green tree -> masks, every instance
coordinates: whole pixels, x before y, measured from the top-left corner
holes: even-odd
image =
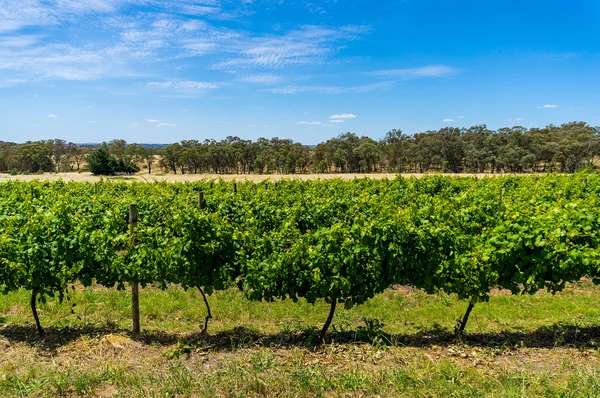
[[[115,160],[109,154],[108,149],[108,145],[104,143],[89,155],[87,160],[90,172],[95,175],[111,175],[115,173]]]

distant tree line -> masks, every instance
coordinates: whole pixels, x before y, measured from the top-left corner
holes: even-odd
[[[178,174],[193,173],[239,174],[350,173],[395,172],[407,173],[435,171],[455,173],[466,172],[471,173],[574,172],[581,168],[592,167],[600,154],[600,128],[591,126],[582,121],[560,125],[528,129],[520,126],[490,130],[484,124],[467,128],[447,128],[408,135],[399,130],[391,130],[379,141],[365,136],[360,137],[353,133],[346,133],[314,146],[307,146],[288,139],[274,138],[270,139],[246,140],[231,136],[223,140],[186,140],[159,148],[127,143],[123,140],[114,140],[99,147],[82,147],[60,140],[41,141],[18,144],[0,142],[0,172],[23,172],[76,171],[98,156],[98,151],[107,151],[101,156],[114,167],[110,173],[133,172],[140,166],[150,173],[155,163],[166,172]]]
[[[17,144],[6,142],[0,142],[0,172],[6,172],[10,171],[35,173],[39,172],[62,171],[74,171],[80,168],[84,162],[85,154],[84,150],[72,142],[57,139],[44,141],[28,142],[21,144]]]
[[[96,145],[90,144],[84,146],[58,139],[18,144],[0,141],[0,172],[21,173],[64,172],[78,171],[83,168],[102,174],[130,173],[139,171],[138,165],[143,164],[150,172],[157,150],[150,149],[138,144],[129,144],[124,140],[114,140],[107,144]]]
[[[285,174],[314,172],[345,173],[397,172],[407,173],[435,171],[457,173],[512,172],[572,172],[585,167],[593,166],[594,159],[600,155],[600,128],[590,126],[582,121],[560,125],[529,129],[522,127],[503,128],[493,131],[482,125],[466,128],[449,128],[408,135],[399,130],[391,130],[379,142],[366,136],[360,137],[352,133],[346,133],[310,148],[290,140],[275,138],[269,140],[262,137],[256,141],[244,140],[237,137],[228,137],[224,140],[183,141],[169,145],[161,150],[160,167],[173,173],[219,173],[254,174],[271,173]]]

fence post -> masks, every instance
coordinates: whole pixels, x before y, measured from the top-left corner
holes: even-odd
[[[235,181],[233,184],[233,193],[236,194],[237,192],[237,184]]]
[[[204,207],[204,195],[203,191],[199,191],[198,194],[198,207],[199,209],[203,209]]]
[[[583,183],[584,187],[587,187],[588,183],[588,180],[586,176],[583,180]]]
[[[140,325],[139,302],[139,282],[136,280],[131,283],[132,291],[132,313],[133,329],[133,333],[138,334],[140,333]],[[133,250],[134,246],[134,236],[135,228],[137,225],[138,217],[137,204],[133,203],[130,204],[129,215],[130,241],[130,249]]]
[[[500,215],[502,211],[503,193],[503,189],[504,188],[500,187],[499,192],[499,202],[498,215]]]

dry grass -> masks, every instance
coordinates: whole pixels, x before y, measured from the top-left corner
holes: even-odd
[[[123,181],[136,181],[147,182],[160,181],[175,182],[198,181],[206,179],[213,180],[222,179],[228,181],[234,180],[260,182],[266,180],[276,181],[284,179],[313,180],[311,179],[338,179],[351,180],[357,178],[392,179],[398,176],[419,178],[428,174],[404,174],[382,173],[358,174],[321,174],[265,175],[207,174],[187,174],[183,175],[179,174],[145,174],[141,173],[129,176],[99,177],[87,172],[80,173],[51,173],[24,175],[20,175],[0,174],[0,182],[17,180],[24,181],[40,180],[47,181],[56,181],[58,180],[80,182],[95,182],[105,179]],[[506,174],[448,174],[448,176],[458,176],[482,178],[486,176],[500,176]]]
[[[0,386],[4,383],[6,396],[218,396],[222,397],[245,396],[345,396],[473,396],[541,396],[551,392],[564,396],[596,396],[594,379],[597,375],[599,356],[597,350],[569,348],[510,348],[503,351],[458,344],[445,346],[381,348],[367,344],[331,344],[319,347],[302,347],[288,348],[251,346],[229,351],[215,351],[200,345],[181,343],[176,345],[144,344],[123,335],[110,334],[103,336],[84,336],[61,347],[56,352],[48,353],[27,342],[12,343],[2,351]],[[571,390],[574,383],[581,391]]]

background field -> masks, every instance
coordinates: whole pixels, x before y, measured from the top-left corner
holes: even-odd
[[[268,180],[276,181],[281,180],[294,180],[335,179],[352,180],[356,178],[393,179],[399,176],[408,178],[413,177],[419,178],[430,174],[421,174],[417,173],[409,174],[379,173],[359,174],[347,173],[325,174],[214,174],[140,174],[108,177],[104,176],[95,176],[88,172],[83,172],[79,173],[53,173],[12,175],[4,173],[0,173],[0,182],[9,181],[31,181],[35,180],[48,181],[56,181],[58,180],[80,182],[96,182],[102,180],[135,181],[146,181],[150,182],[159,181],[177,182],[209,180],[215,180],[222,179],[228,181],[234,180],[258,182]],[[452,174],[452,176],[475,176],[479,178],[507,175],[512,174]]]
[[[108,290],[100,287],[76,288],[70,300],[62,304],[52,301],[40,307],[40,316],[47,330],[45,338],[37,337],[28,306],[29,293],[22,291],[0,298],[0,390],[3,396],[225,396],[229,397],[264,396],[426,396],[430,397],[479,396],[600,396],[600,310],[600,290],[585,280],[554,296],[544,292],[531,296],[512,296],[502,291],[494,292],[490,303],[476,305],[464,341],[453,338],[453,326],[467,304],[447,295],[428,295],[409,288],[396,287],[351,310],[339,310],[334,319],[334,328],[326,345],[318,346],[309,343],[314,331],[326,318],[328,306],[321,301],[314,307],[303,302],[256,303],[247,301],[236,289],[217,293],[210,298],[214,317],[207,336],[198,333],[205,311],[199,293],[173,287],[164,292],[154,288],[143,289],[141,294],[142,336],[130,336],[130,297],[127,291]]]

